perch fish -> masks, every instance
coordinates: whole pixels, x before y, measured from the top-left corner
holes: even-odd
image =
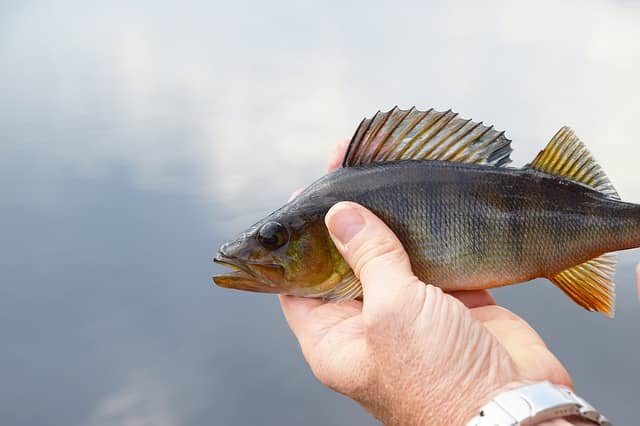
[[[414,108],[403,110],[396,107],[363,120],[352,138],[340,168],[324,176],[308,187],[298,196],[221,247],[213,261],[231,268],[232,272],[214,276],[213,280],[219,286],[249,291],[341,300],[362,297],[362,286],[335,247],[324,224],[324,215],[338,201],[353,201],[370,209],[395,232],[409,255],[414,273],[423,281],[440,287],[446,291],[485,289],[523,282],[540,277],[550,280],[580,306],[612,317],[614,313],[614,251],[640,246],[640,206],[622,201],[607,177],[585,146],[569,127],[562,127],[532,162],[521,168],[510,168],[511,141],[491,126],[459,117],[455,112],[421,111]]]

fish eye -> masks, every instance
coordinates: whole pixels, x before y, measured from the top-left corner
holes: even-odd
[[[258,241],[266,248],[272,250],[278,249],[288,242],[289,236],[287,229],[284,226],[277,222],[266,222],[260,229],[257,236]]]

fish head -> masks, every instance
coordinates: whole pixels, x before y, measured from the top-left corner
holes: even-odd
[[[222,287],[264,293],[277,293],[309,297],[321,297],[329,291],[350,271],[348,266],[335,247],[324,223],[324,214],[317,213],[303,214],[298,211],[293,212],[288,209],[281,209],[251,227],[233,240],[222,245],[214,258],[214,262],[232,268],[234,272],[213,276],[214,283]]]

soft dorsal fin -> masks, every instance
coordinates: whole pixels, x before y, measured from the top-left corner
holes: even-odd
[[[544,149],[540,151],[528,167],[550,174],[558,175],[581,183],[591,187],[596,190],[613,198],[619,199],[619,195],[606,175],[581,140],[576,136],[571,128],[564,126],[556,133]]]
[[[439,112],[432,109],[423,112],[413,108],[405,111],[395,107],[387,112],[377,112],[373,118],[363,120],[355,132],[343,161],[343,167],[379,162],[402,160],[436,160],[501,166],[510,162],[511,141],[504,136],[504,132],[498,131],[489,126],[459,117],[457,113],[451,111]]]
[[[549,279],[578,304],[590,311],[598,311],[610,317],[614,317],[615,295],[615,286],[613,280],[613,276],[615,272],[616,259],[614,253],[607,253],[598,257],[563,271]]]

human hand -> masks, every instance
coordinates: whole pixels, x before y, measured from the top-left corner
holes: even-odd
[[[495,394],[523,382],[546,380],[571,387],[571,382],[565,369],[547,348],[536,332],[524,321],[506,309],[497,306],[486,291],[459,292],[449,295],[437,288],[420,282],[411,271],[410,262],[400,242],[386,225],[366,209],[353,203],[339,203],[328,212],[326,222],[337,247],[361,280],[364,292],[363,302],[324,303],[320,300],[281,296],[281,304],[289,325],[298,339],[304,355],[317,378],[326,385],[358,401],[373,415],[387,424],[464,424]],[[330,169],[337,167],[346,147],[343,143],[335,152],[330,162]]]

